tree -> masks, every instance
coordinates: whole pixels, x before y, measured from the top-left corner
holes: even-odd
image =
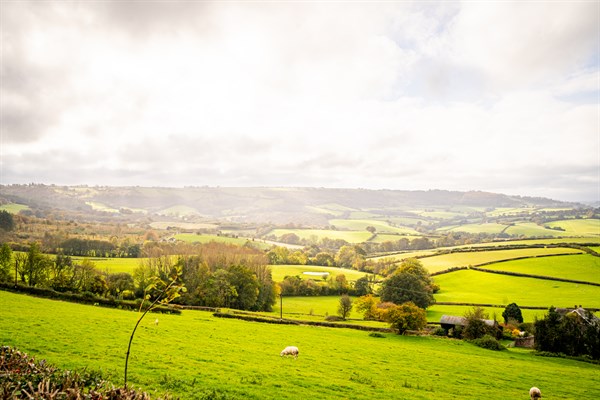
[[[7,211],[5,210],[0,210],[0,229],[2,229],[6,231],[10,231],[14,230],[15,225],[13,215]]]
[[[346,320],[346,319],[349,315],[353,307],[352,300],[348,295],[342,295],[339,302],[338,309],[338,314],[342,319]]]
[[[388,278],[382,283],[381,298],[382,302],[392,302],[396,304],[401,304],[407,302],[412,302],[418,306],[425,309],[435,301],[433,297],[433,283],[427,271],[417,259],[408,259],[403,261],[400,267]]]
[[[368,226],[367,225],[366,230],[372,234],[375,234],[376,230],[377,229],[373,226]]]
[[[12,250],[10,246],[5,242],[0,249],[0,282],[9,281],[11,276],[12,258]]]
[[[521,310],[516,303],[512,303],[508,305],[507,305],[505,309],[502,314],[503,319],[504,317],[504,322],[507,323],[511,320],[518,321],[516,322],[521,323],[523,322],[523,318]]]
[[[391,328],[399,334],[403,334],[408,330],[418,330],[422,329],[427,325],[426,312],[424,309],[417,306],[411,302],[407,302],[400,305],[396,305],[386,310],[385,315],[385,320],[390,323]]]
[[[467,339],[471,340],[480,338],[487,334],[494,336],[498,336],[495,328],[486,324],[485,320],[489,319],[489,315],[485,312],[483,308],[476,306],[471,310],[467,311],[464,316],[466,320],[466,325],[463,330],[463,336]]]
[[[367,276],[364,276],[356,280],[354,287],[355,293],[355,295],[359,296],[363,296],[373,292],[372,291],[372,290]]]
[[[378,318],[377,300],[371,293],[366,295],[362,296],[355,300],[355,304],[356,310],[362,313],[365,320],[377,320]]]
[[[255,274],[248,268],[242,265],[233,265],[228,268],[229,276],[229,280],[231,284],[235,289],[237,295],[232,302],[230,307],[243,310],[251,310],[254,306],[258,298],[259,290],[259,283]]]

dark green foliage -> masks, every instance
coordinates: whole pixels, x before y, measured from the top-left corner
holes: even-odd
[[[381,298],[381,302],[392,302],[396,304],[401,304],[407,302],[412,302],[422,308],[426,308],[434,303],[432,281],[427,271],[417,259],[409,259],[403,261],[400,267],[388,278],[382,283]]]
[[[377,332],[373,332],[369,333],[370,338],[371,337],[380,338],[385,338],[385,335],[381,333]]]
[[[476,346],[491,350],[499,351],[507,349],[496,339],[492,335],[487,334],[482,337],[477,339],[471,340],[470,342],[476,345]]]
[[[14,218],[13,218],[12,214],[5,210],[0,210],[0,229],[2,229],[6,231],[10,231],[14,230],[15,226]]]
[[[507,323],[511,320],[515,320],[519,323],[523,323],[523,318],[521,310],[517,304],[516,303],[512,303],[508,305],[507,305],[505,309],[502,314],[503,319],[504,317],[504,322]]]
[[[588,356],[596,360],[600,359],[600,323],[594,317],[592,313],[588,311],[585,319],[575,313],[568,313],[562,317],[552,306],[545,318],[540,320],[536,320],[534,324],[535,328],[535,346],[538,351],[553,353],[562,353],[568,356]]]
[[[10,246],[5,242],[0,248],[0,282],[9,281],[11,278],[12,256],[12,250]]]
[[[364,276],[356,280],[354,287],[354,295],[359,296],[363,296],[372,293],[372,289],[369,283],[369,280],[367,276]]]

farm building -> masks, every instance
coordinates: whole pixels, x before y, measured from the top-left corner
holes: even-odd
[[[457,326],[466,326],[467,322],[466,318],[459,316],[453,316],[443,315],[440,320],[441,327],[447,332],[451,329],[455,328]],[[497,322],[493,320],[488,320],[484,319],[483,322],[487,325],[492,327],[497,326]]]
[[[583,321],[590,325],[596,325],[600,324],[600,318],[597,317],[589,311],[580,306],[573,308],[556,308],[555,311],[562,316],[565,316],[570,314],[574,314],[578,315],[581,319]]]

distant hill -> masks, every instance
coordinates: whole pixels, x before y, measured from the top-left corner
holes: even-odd
[[[430,210],[460,209],[465,213],[501,208],[572,208],[580,205],[543,198],[524,197],[477,191],[464,192],[440,190],[416,191],[313,188],[280,188],[258,187],[247,188],[195,187],[175,188],[153,187],[59,186],[52,185],[33,184],[29,185],[0,185],[0,203],[16,203],[28,205],[33,212],[51,212],[101,219],[123,220],[176,218],[190,220],[211,220],[236,222],[315,225],[326,224],[329,219],[337,217],[348,218],[354,212],[365,212],[382,217],[410,215],[415,209]]]

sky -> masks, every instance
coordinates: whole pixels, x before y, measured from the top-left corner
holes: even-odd
[[[282,186],[416,190],[476,190],[570,201],[600,201],[600,1],[367,1],[111,1],[0,1],[0,184],[41,183],[62,185],[169,186]]]

